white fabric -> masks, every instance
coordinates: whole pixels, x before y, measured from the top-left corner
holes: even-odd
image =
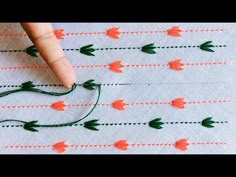
[[[192,105],[187,104],[185,109],[178,109],[168,105],[126,106],[122,112],[109,106],[98,106],[91,115],[80,123],[99,118],[99,123],[148,122],[156,118],[162,118],[162,121],[201,121],[205,118],[212,117],[216,121],[228,121],[228,123],[220,124],[214,124],[215,128],[207,128],[197,124],[188,124],[184,125],[178,124],[169,125],[164,124],[162,129],[151,128],[147,125],[107,126],[98,126],[99,131],[93,131],[80,126],[57,128],[38,128],[39,132],[32,132],[25,130],[21,127],[15,128],[3,128],[2,125],[18,124],[9,122],[0,124],[0,154],[58,154],[53,148],[8,148],[4,146],[15,145],[25,146],[30,145],[51,145],[63,141],[67,144],[113,144],[120,140],[127,140],[128,144],[137,143],[173,143],[186,137],[189,143],[198,142],[225,142],[225,145],[189,145],[187,151],[181,151],[173,146],[141,147],[135,147],[129,146],[125,152],[114,147],[78,148],[67,147],[64,153],[71,154],[130,154],[134,153],[151,154],[219,154],[236,153],[236,141],[235,132],[236,124],[235,93],[236,69],[235,65],[236,39],[236,24],[206,23],[54,23],[54,29],[63,28],[66,32],[103,32],[112,27],[120,27],[120,31],[136,31],[165,30],[177,25],[182,29],[215,29],[220,28],[228,30],[220,32],[183,32],[181,37],[170,37],[166,33],[131,35],[121,34],[120,39],[112,39],[105,35],[90,35],[66,36],[61,42],[62,48],[78,48],[93,43],[95,48],[118,47],[140,47],[153,42],[156,46],[191,45],[199,45],[207,41],[212,41],[213,45],[228,45],[224,48],[213,48],[214,52],[203,51],[198,48],[176,49],[156,49],[157,54],[149,54],[136,50],[118,50],[94,51],[95,56],[87,56],[75,51],[69,51],[65,52],[70,61],[74,65],[109,64],[121,59],[123,64],[165,64],[175,59],[180,58],[187,63],[212,62],[230,61],[231,63],[226,65],[194,66],[184,67],[183,71],[178,72],[165,67],[145,67],[141,68],[123,67],[123,73],[116,73],[106,68],[89,68],[75,69],[78,79],[78,83],[82,83],[90,79],[94,79],[96,83],[108,84],[125,83],[132,83],[132,85],[125,85],[113,86],[103,85],[101,89],[101,98],[99,103],[111,103],[122,98],[126,103],[160,101],[169,102],[180,97],[184,97],[186,101],[223,100],[232,100],[227,103],[198,104]],[[0,120],[11,119],[17,119],[27,121],[37,120],[42,124],[49,124],[62,123],[77,120],[88,112],[92,107],[76,107],[68,108],[63,112],[54,110],[50,106],[46,108],[5,109],[1,106],[49,104],[62,100],[69,104],[90,103],[95,103],[97,96],[97,91],[89,91],[79,86],[75,91],[68,95],[58,97],[36,93],[22,92],[13,94],[0,98]],[[37,84],[59,84],[53,73],[48,69],[39,69],[37,70],[0,70],[0,85],[18,85],[29,80]],[[0,67],[19,66],[29,66],[46,65],[41,57],[34,58],[22,52],[16,53],[1,53]],[[25,49],[33,44],[27,37],[0,37],[0,50]],[[24,33],[19,24],[0,24],[0,33]],[[61,87],[39,87],[48,91],[66,91]],[[0,92],[15,88],[5,88],[1,87]]]

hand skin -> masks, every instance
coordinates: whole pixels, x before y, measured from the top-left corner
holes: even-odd
[[[40,54],[55,74],[61,83],[67,88],[71,88],[71,87],[75,82],[76,84],[76,76],[72,66],[69,62],[65,55],[63,50],[58,40],[54,34],[52,24],[50,23],[21,23],[21,25],[29,37],[36,47]]]

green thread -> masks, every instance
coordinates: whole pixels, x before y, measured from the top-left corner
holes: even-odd
[[[22,83],[20,87],[22,88],[7,91],[3,92],[0,93],[0,97],[6,96],[13,93],[24,91],[36,92],[44,94],[46,94],[54,96],[60,96],[68,94],[75,90],[75,89],[77,86],[77,84],[73,84],[72,88],[68,91],[60,93],[54,92],[49,92],[36,88],[34,87],[36,87],[33,83],[32,81],[27,81],[29,82]]]
[[[98,84],[92,83],[95,81],[93,80],[89,80],[87,81],[82,84],[76,84],[77,86],[81,86],[85,88],[90,90],[94,88],[95,86],[102,85],[104,86],[109,85],[125,85],[123,84],[116,84],[118,83],[114,84],[113,83],[111,84]],[[61,84],[34,84],[35,87],[65,87]],[[21,85],[0,85],[0,88],[17,88],[21,87]]]
[[[26,130],[34,132],[38,132],[39,131],[35,128],[52,128],[61,127],[72,126],[77,123],[88,117],[94,110],[96,108],[100,98],[101,90],[101,85],[97,84],[98,92],[98,96],[96,102],[91,110],[83,117],[75,121],[70,122],[66,123],[58,124],[50,124],[46,125],[36,124],[39,122],[36,120],[28,122],[20,120],[12,119],[4,120],[0,121],[0,123],[9,122],[18,122],[23,123],[23,128]],[[92,89],[87,89],[90,90]]]

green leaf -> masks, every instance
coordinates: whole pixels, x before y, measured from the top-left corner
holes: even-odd
[[[201,122],[202,127],[203,126],[208,128],[212,128],[215,126],[211,125],[215,123],[212,119],[212,117],[209,117],[205,119]]]
[[[39,131],[35,129],[32,127],[37,127],[36,123],[39,121],[30,121],[32,122],[28,122],[24,124],[23,128],[26,130],[34,132],[38,132]]]
[[[161,122],[161,118],[157,118],[149,122],[149,126],[153,128],[159,129],[164,128],[160,126],[164,124],[165,123]]]
[[[95,81],[91,79],[92,80],[89,80],[83,83],[82,86],[87,89],[90,90],[94,90],[96,88],[97,84],[93,83]]]
[[[91,120],[84,123],[84,127],[88,129],[97,131],[99,130],[95,127],[99,125],[101,125],[97,123],[98,119],[94,119],[96,120]]]
[[[38,52],[35,46],[34,45],[29,47],[25,50],[26,53],[34,57],[38,57],[37,54]]]
[[[142,51],[149,54],[154,54],[157,53],[153,50],[157,48],[156,47],[155,48],[154,43],[150,43],[152,44],[148,44],[142,47],[141,51]]]
[[[209,45],[213,42],[212,41],[208,41],[200,45],[200,49],[206,51],[210,52],[214,52],[215,51],[209,48],[214,47],[214,45]]]
[[[26,89],[32,88],[35,87],[35,86],[32,81],[29,81],[21,84],[21,88]]]
[[[92,52],[96,51],[94,50],[96,49],[92,48],[93,44],[91,44],[80,48],[80,53],[90,56],[95,56]]]

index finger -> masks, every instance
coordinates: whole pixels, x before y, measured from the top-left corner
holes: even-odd
[[[55,74],[59,80],[65,87],[70,88],[76,81],[76,76],[74,71],[71,65],[66,57],[62,48],[60,44],[53,31],[52,25],[49,23],[21,23],[21,25],[24,29],[28,35],[29,37],[36,47],[40,54],[50,67]]]

